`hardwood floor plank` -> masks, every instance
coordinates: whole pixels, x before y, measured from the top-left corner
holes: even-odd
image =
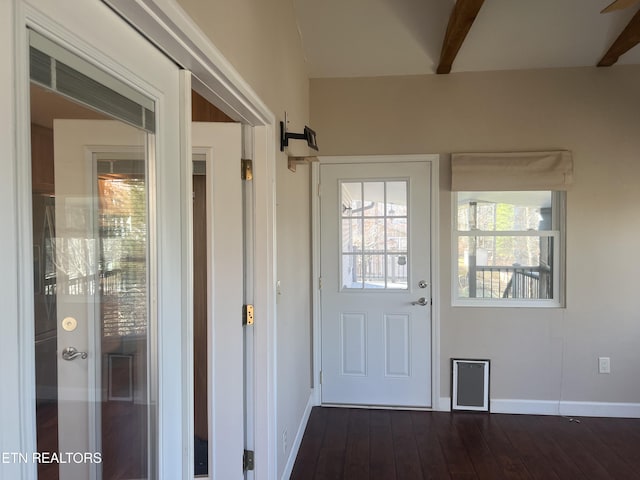
[[[319,480],[341,480],[343,476],[345,452],[347,443],[348,423],[350,413],[350,409],[337,408],[329,411],[327,418],[327,423],[321,448],[318,457],[318,461],[316,466],[314,479]]]
[[[446,462],[438,437],[436,429],[433,423],[433,416],[431,412],[412,412],[412,418],[414,434],[416,445],[419,454],[424,480],[445,480],[451,478],[449,474]]]
[[[524,464],[517,454],[509,439],[503,430],[497,422],[493,421],[495,415],[483,416],[478,427],[490,451],[500,466],[503,474],[505,478],[515,480],[530,480],[532,477],[528,472]]]
[[[551,467],[558,477],[563,478],[582,478],[583,474],[579,467],[578,462],[562,448],[562,444],[558,442],[556,427],[564,420],[558,417],[534,416],[526,416],[518,415],[513,420],[529,432],[530,437],[546,460],[547,464]],[[558,424],[550,424],[546,421],[550,419],[554,419],[558,420]]]
[[[510,479],[525,480],[539,479],[550,480],[608,479],[640,480],[640,419],[585,418],[576,423],[562,417],[544,416],[376,410],[316,407],[312,411],[291,476],[293,480],[448,480]]]
[[[398,411],[391,415],[391,420],[396,469],[397,478],[404,480],[421,480],[424,478],[419,455],[413,430],[413,426],[411,412],[407,411]]]
[[[640,419],[616,418],[602,418],[594,417],[592,418],[581,418],[581,422],[587,425],[602,442],[615,452],[619,459],[627,465],[632,472],[636,472],[635,475],[640,479]]]
[[[456,429],[454,421],[456,414],[450,414],[439,412],[433,412],[434,423],[451,478],[456,479],[477,478],[476,473],[471,460],[468,455],[466,448]]]
[[[370,480],[397,480],[396,474],[395,459],[393,451],[393,440],[390,416],[392,412],[385,410],[370,410]]]
[[[514,448],[515,453],[525,466],[528,472],[532,478],[543,480],[565,480],[560,478],[550,466],[550,462],[540,450],[531,436],[528,429],[524,428],[518,421],[518,415],[494,415],[494,420],[503,430],[509,439]]]
[[[632,478],[635,473],[631,471],[625,463],[621,461],[613,451],[598,438],[585,422],[570,422],[569,419],[561,417],[544,418],[540,428],[553,429],[555,441],[560,448],[574,459],[576,463],[585,476],[585,478],[606,480],[624,478]]]
[[[310,415],[305,431],[294,466],[291,477],[292,480],[306,480],[314,478],[315,471],[324,437],[329,409],[318,407],[314,407]]]
[[[369,410],[363,409],[353,409],[350,413],[348,427],[348,436],[345,455],[343,479],[368,479],[370,475],[370,419]]]
[[[461,413],[454,416],[454,424],[470,458],[477,476],[479,479],[498,480],[506,478],[502,469],[493,456],[481,432],[482,422],[489,415],[482,413],[483,414],[471,413]]]

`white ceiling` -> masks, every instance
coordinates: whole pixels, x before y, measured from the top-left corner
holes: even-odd
[[[294,0],[300,32],[311,78],[428,74],[435,73],[448,20],[454,4],[454,0]],[[486,0],[453,64],[452,72],[595,66],[637,11],[638,6],[606,14],[598,13],[612,0]],[[640,45],[619,58],[617,65],[640,64]]]

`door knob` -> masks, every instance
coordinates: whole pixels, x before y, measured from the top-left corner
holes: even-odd
[[[411,303],[413,305],[426,306],[428,302],[427,301],[425,297],[420,297],[418,300]]]
[[[83,358],[81,359],[86,359],[88,355],[87,352],[82,352],[78,351],[75,347],[66,347],[62,352],[62,358],[65,360],[70,361],[74,360],[79,357]]]

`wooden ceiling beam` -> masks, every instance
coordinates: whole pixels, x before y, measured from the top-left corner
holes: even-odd
[[[616,63],[621,55],[637,45],[640,41],[640,9],[632,18],[626,27],[614,42],[598,64],[599,67],[610,66]]]
[[[478,13],[485,0],[457,0],[450,17],[442,47],[439,64],[437,70],[437,74],[446,74],[450,73],[453,63]]]

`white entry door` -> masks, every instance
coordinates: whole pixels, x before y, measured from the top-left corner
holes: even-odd
[[[431,296],[430,247],[430,165],[427,161],[398,163],[330,164],[320,166],[321,198],[321,355],[322,403],[327,404],[340,404],[418,407],[431,406]]]

